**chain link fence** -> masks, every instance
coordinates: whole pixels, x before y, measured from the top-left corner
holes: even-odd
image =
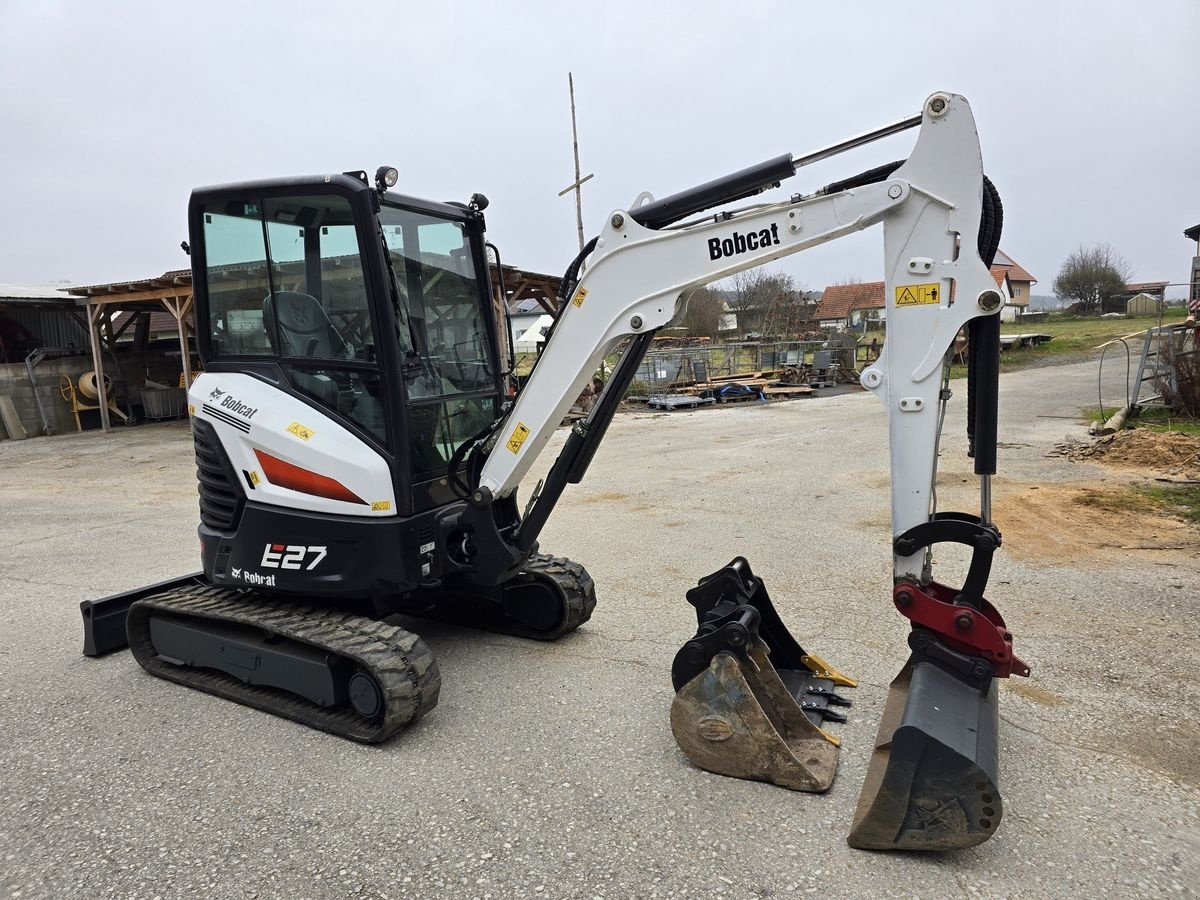
[[[813,364],[817,354],[827,350],[846,355],[848,360],[857,358],[857,346],[852,337],[840,336],[830,341],[747,342],[649,351],[644,359],[629,390],[631,397],[670,393],[673,389],[686,387],[720,378],[752,373],[775,372],[785,367],[799,367],[806,364]]]

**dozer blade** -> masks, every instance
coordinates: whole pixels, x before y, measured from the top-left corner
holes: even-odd
[[[781,622],[761,581],[755,579],[745,559],[739,557],[688,592],[688,600],[696,607],[700,630],[677,654],[671,671],[676,693],[671,712],[672,731],[681,749],[694,765],[721,775],[764,781],[798,791],[823,792],[829,788],[836,772],[840,740],[823,729],[825,721],[844,722],[838,708],[850,706],[850,701],[836,693],[836,685],[855,686],[855,682],[803,650]]]
[[[998,755],[998,687],[990,676],[974,686],[914,653],[892,684],[848,841],[853,848],[880,850],[949,850],[975,846],[991,837],[1000,822],[1003,807],[997,785]]]

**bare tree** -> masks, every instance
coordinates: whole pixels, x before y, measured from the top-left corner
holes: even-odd
[[[1105,302],[1122,293],[1131,275],[1131,267],[1108,243],[1101,243],[1090,247],[1080,246],[1070,254],[1062,266],[1053,284],[1053,290],[1058,297],[1074,301],[1083,314],[1102,312]]]
[[[794,293],[793,277],[783,273],[771,273],[757,268],[738,273],[729,282],[728,306],[737,316],[739,331],[745,332],[755,330],[765,318],[771,307],[779,302],[781,297]]]
[[[792,339],[810,323],[814,316],[816,305],[815,300],[809,298],[806,287],[801,285],[779,293],[767,309],[761,321],[760,330],[765,334],[784,339]]]
[[[692,292],[687,299],[687,306],[681,324],[687,331],[689,335],[714,337],[718,333],[725,306],[725,299],[721,294],[706,287]]]

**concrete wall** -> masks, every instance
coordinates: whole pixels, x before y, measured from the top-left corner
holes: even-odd
[[[172,350],[169,346],[153,348],[142,353],[122,352],[116,357],[122,382],[118,387],[118,406],[127,413],[132,403],[136,417],[142,417],[140,392],[147,378],[173,386],[178,386],[181,369],[180,352],[177,343]],[[34,370],[38,395],[41,399],[54,434],[75,432],[75,422],[68,403],[59,392],[60,377],[65,374],[77,381],[80,375],[93,369],[92,358],[89,354],[43,360]],[[32,437],[42,434],[42,424],[34,394],[24,364],[0,365],[0,395],[10,395],[27,434]],[[80,414],[84,429],[99,427],[99,411],[85,411]],[[112,356],[105,355],[105,372],[115,379]],[[10,437],[0,421],[0,441]],[[120,418],[113,414],[113,425],[120,425]]]
[[[54,433],[62,433],[75,430],[75,426],[69,405],[59,394],[60,375],[67,374],[76,378],[85,371],[92,369],[90,356],[79,356],[45,360],[34,370],[38,396],[41,400]],[[21,422],[29,436],[35,436],[42,433],[42,425],[32,387],[24,364],[0,364],[0,394],[11,397]],[[0,421],[0,439],[6,439],[10,436]]]

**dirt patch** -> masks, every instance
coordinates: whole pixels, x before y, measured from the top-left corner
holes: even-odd
[[[1039,705],[1052,708],[1065,705],[1066,700],[1050,691],[1028,683],[1024,679],[1010,678],[1003,682],[1006,689],[1023,697]]]
[[[1144,429],[1124,430],[1093,441],[1070,441],[1058,445],[1047,455],[1065,457],[1072,460],[1094,461],[1115,468],[1158,472],[1170,475],[1189,477],[1200,477],[1200,436],[1174,432],[1157,432]]]
[[[630,499],[628,495],[620,492],[604,492],[581,497],[577,502],[584,503],[619,502]]]
[[[1117,553],[1168,551],[1200,552],[1200,528],[1163,513],[1146,500],[1141,500],[1127,487],[1085,482],[1059,485],[1006,485],[997,499],[994,515],[1004,537],[1004,551],[1022,561],[1057,565],[1076,564],[1083,561],[1112,560]]]

